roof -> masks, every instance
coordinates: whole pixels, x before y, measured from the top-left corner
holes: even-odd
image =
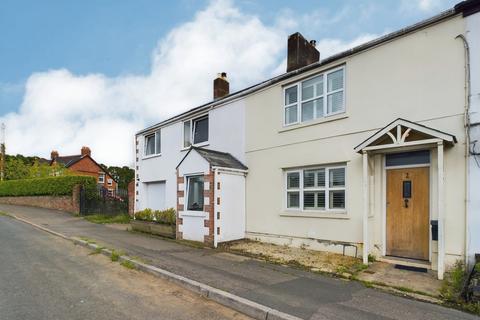
[[[89,158],[104,172],[111,178],[116,182],[118,183],[117,179],[111,174],[106,170],[90,156],[88,155],[72,155],[68,156],[59,156],[54,159],[49,161],[50,165],[52,165],[54,161],[63,165],[67,168],[71,166],[81,160],[85,158]]]
[[[388,34],[350,49],[328,57],[310,65],[283,74],[261,82],[251,86],[225,96],[219,99],[214,100],[196,107],[160,122],[137,132],[137,135],[150,131],[167,124],[207,110],[210,108],[223,104],[255,92],[279,82],[309,71],[326,65],[347,57],[367,50],[400,37],[445,20],[462,13],[464,16],[480,10],[480,0],[467,0],[459,3],[452,8],[432,17]]]
[[[82,159],[84,157],[81,155],[72,155],[70,156],[59,156],[57,157],[53,160],[51,160],[51,164],[54,161],[58,163],[62,164],[66,167],[68,167],[72,165]]]
[[[248,168],[241,162],[229,153],[222,152],[203,148],[197,147],[192,146],[187,153],[182,159],[179,163],[176,168],[178,168],[184,160],[189,155],[192,150],[194,150],[208,162],[211,166],[216,167],[229,168],[239,170],[248,170]]]
[[[402,126],[410,129],[416,131],[423,133],[429,136],[443,140],[448,143],[452,145],[458,141],[455,136],[451,134],[429,127],[424,125],[401,118],[397,118],[397,119],[388,124],[384,127],[376,132],[354,148],[355,152],[362,152],[363,149],[373,144],[384,135],[391,135],[390,131],[398,126]],[[401,141],[397,141],[394,143],[399,143],[405,140],[402,136]],[[405,135],[408,135],[409,130]],[[391,140],[395,139],[395,136]]]

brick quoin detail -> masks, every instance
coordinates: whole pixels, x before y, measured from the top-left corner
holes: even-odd
[[[178,168],[176,173],[177,183],[177,198],[176,205],[177,203],[176,218],[176,239],[180,239],[179,240],[183,239],[183,234],[180,230],[180,225],[183,225],[183,220],[184,219],[180,218],[179,213],[184,210],[184,205],[179,203],[179,199],[180,197],[184,197],[184,190],[180,191],[179,189],[179,185],[180,183],[184,183],[184,177],[179,177],[178,170]]]
[[[209,183],[209,190],[204,190],[204,197],[209,197],[209,205],[204,205],[204,209],[208,214],[208,221],[206,218],[204,221],[204,226],[208,228],[209,232],[207,233],[209,234],[204,236],[204,243],[208,245],[213,247],[214,243],[214,221],[215,217],[214,210],[214,193],[215,195],[214,188],[215,187],[214,180],[214,173],[210,167],[209,175],[204,175],[204,183]]]

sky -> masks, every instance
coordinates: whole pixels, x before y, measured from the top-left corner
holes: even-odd
[[[0,0],[0,122],[6,124],[6,150],[10,154],[34,155],[49,158],[51,150],[58,150],[61,155],[78,154],[82,146],[90,146],[94,159],[108,165],[133,165],[134,133],[147,126],[211,100],[212,96],[212,82],[218,72],[227,72],[232,92],[285,72],[287,35],[298,31],[308,39],[316,39],[321,59],[435,15],[454,6],[460,0],[362,0],[329,1],[311,0],[298,1],[276,0],[189,0],[169,1],[147,0],[89,0],[75,1],[53,0]]]

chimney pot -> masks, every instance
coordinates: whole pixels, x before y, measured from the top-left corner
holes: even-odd
[[[51,152],[51,160],[52,160],[56,159],[59,155],[58,151],[54,150],[52,151]]]
[[[287,72],[289,72],[303,67],[319,61],[320,57],[319,51],[315,48],[316,44],[315,40],[308,41],[298,32],[293,34],[288,37],[287,56]]]
[[[91,151],[89,147],[85,146],[84,145],[81,149],[81,155],[83,156],[87,156],[85,155],[91,156]]]
[[[229,94],[229,83],[227,79],[227,73],[223,72],[218,74],[217,78],[213,81],[213,91],[214,100],[216,100],[225,96]]]

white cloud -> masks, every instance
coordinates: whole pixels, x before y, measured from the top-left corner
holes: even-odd
[[[207,8],[197,13],[192,20],[174,29],[160,41],[152,54],[151,71],[146,75],[130,75],[109,78],[101,74],[76,75],[65,69],[53,70],[32,74],[26,82],[25,94],[19,111],[5,115],[0,120],[7,124],[7,152],[49,157],[51,149],[56,149],[62,154],[78,154],[82,145],[89,145],[96,161],[111,165],[131,165],[133,161],[133,137],[135,132],[144,127],[210,100],[212,95],[212,81],[217,72],[227,71],[233,90],[239,89],[285,71],[284,57],[287,35],[296,24],[287,17],[271,26],[265,25],[258,17],[242,12],[229,0],[211,1]],[[370,39],[374,35],[365,35],[349,42],[333,39],[325,39],[317,42],[322,58]]]

